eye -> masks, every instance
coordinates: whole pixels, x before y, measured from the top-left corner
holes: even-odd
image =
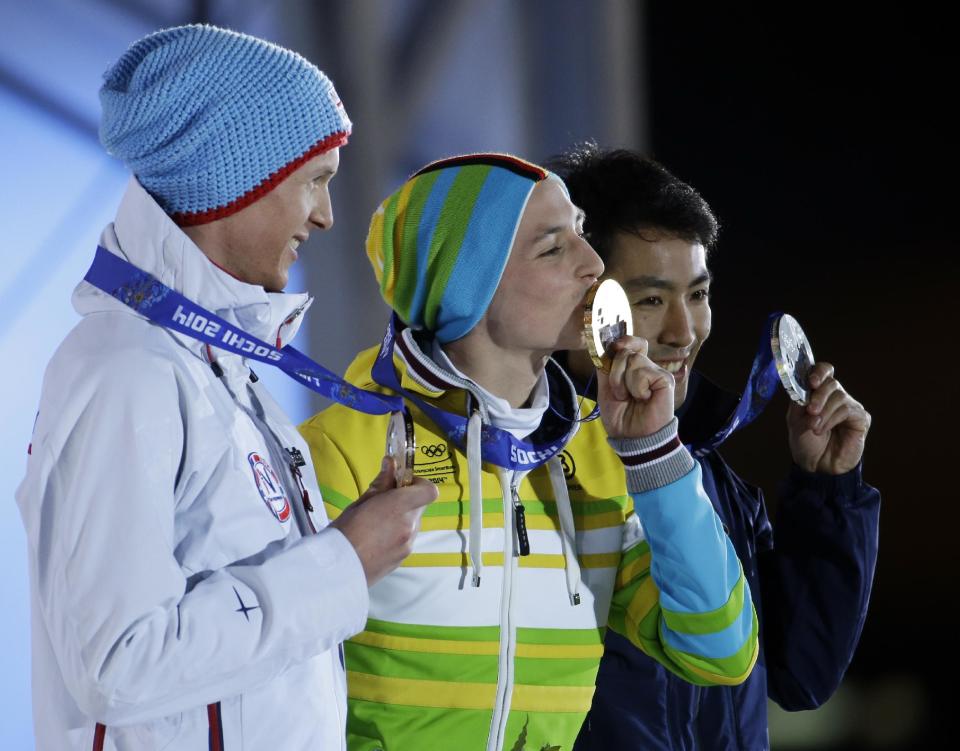
[[[705,288],[698,290],[694,291],[691,296],[693,300],[698,301],[706,301],[710,297],[710,293],[709,289]]]
[[[554,246],[540,253],[538,257],[545,257],[554,256],[560,253],[562,249],[560,246]]]
[[[647,297],[641,298],[632,303],[632,306],[656,306],[662,304],[662,298],[655,296],[651,296]]]

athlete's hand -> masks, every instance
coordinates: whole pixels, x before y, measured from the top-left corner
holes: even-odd
[[[805,471],[836,475],[851,471],[861,460],[872,418],[862,405],[847,393],[834,376],[834,368],[830,363],[821,362],[814,365],[809,374],[810,396],[807,405],[791,403],[787,414],[788,438],[793,461]]]
[[[412,484],[401,488],[395,487],[395,464],[392,458],[384,456],[380,472],[371,485],[356,501],[345,508],[338,518],[331,522],[331,526],[338,528],[351,543],[361,561],[369,585],[373,584],[396,568],[410,553],[419,528],[423,508],[437,498],[438,490],[427,480],[415,477]]]
[[[640,337],[624,336],[610,347],[613,358],[609,374],[598,371],[598,400],[601,418],[610,438],[637,438],[653,434],[669,423],[674,417],[674,378],[669,372],[658,366],[647,357],[648,345],[646,340]]]

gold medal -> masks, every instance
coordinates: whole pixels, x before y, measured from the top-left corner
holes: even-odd
[[[608,353],[609,347],[620,338],[633,334],[632,311],[626,294],[621,286],[613,279],[607,279],[595,285],[588,291],[584,304],[584,335],[588,351],[595,366],[605,372],[609,371],[611,359]]]
[[[396,487],[402,487],[412,484],[413,478],[413,469],[416,449],[413,422],[406,408],[403,412],[393,412],[390,416],[387,432],[385,453],[394,459],[396,471]]]
[[[810,344],[798,322],[791,315],[783,314],[773,324],[771,334],[771,346],[778,373],[785,389],[792,400],[802,405],[807,404],[809,397],[809,387],[808,378],[809,372],[815,362]]]

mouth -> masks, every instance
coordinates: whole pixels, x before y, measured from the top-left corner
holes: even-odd
[[[686,358],[682,359],[660,360],[654,360],[655,364],[662,368],[673,375],[675,382],[679,382],[685,378],[688,371]]]
[[[298,249],[306,239],[306,237],[300,236],[294,236],[288,244],[288,246],[294,257],[295,261],[298,257]]]

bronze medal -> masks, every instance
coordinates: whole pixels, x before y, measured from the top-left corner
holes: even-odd
[[[413,469],[416,449],[413,422],[408,410],[401,412],[393,412],[390,416],[387,432],[385,453],[394,459],[396,471],[396,487],[403,487],[411,484],[413,480]]]

